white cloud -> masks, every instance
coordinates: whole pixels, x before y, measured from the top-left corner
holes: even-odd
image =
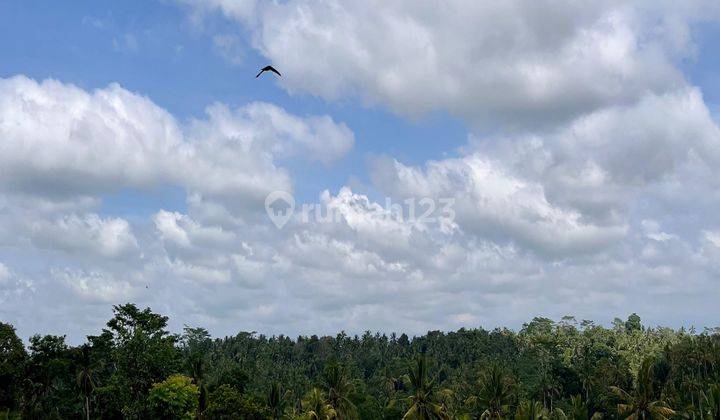
[[[184,279],[192,282],[211,283],[229,283],[231,278],[231,273],[227,270],[220,269],[216,268],[185,263],[181,260],[176,260],[171,263],[171,273],[178,279]]]
[[[454,210],[457,215],[455,222],[464,231],[502,242],[508,240],[543,254],[567,255],[577,252],[596,250],[622,238],[628,228],[624,225],[608,226],[598,225],[584,221],[581,213],[571,208],[563,208],[548,201],[541,183],[519,178],[511,174],[498,162],[478,153],[461,158],[428,163],[424,169],[405,166],[397,161],[377,160],[375,164],[376,182],[380,187],[398,197],[429,197],[436,201],[442,198],[455,199]]]
[[[245,19],[251,17],[254,12],[257,5],[257,0],[178,0],[179,3],[187,5],[192,8],[193,12],[199,14],[198,19],[202,18],[202,14],[213,11],[217,9],[221,10],[226,16],[236,19]]]
[[[189,130],[191,138],[209,142],[212,147],[219,147],[221,142],[229,139],[237,143],[238,148],[245,152],[258,150],[272,153],[282,157],[290,156],[304,150],[310,151],[309,159],[329,163],[342,157],[350,151],[354,143],[354,135],[344,123],[336,123],[328,116],[297,117],[274,105],[260,102],[253,102],[244,107],[232,110],[221,104],[215,104],[207,108],[208,120],[193,120]],[[240,157],[233,154],[233,158]]]
[[[88,93],[76,87],[49,80],[38,83],[21,75],[0,81],[0,117],[3,122],[0,131],[3,141],[0,145],[0,183],[5,189],[37,193],[42,196],[62,196],[93,193],[129,186],[139,187],[153,184],[168,177],[172,172],[172,158],[185,156],[190,152],[181,141],[181,133],[172,116],[145,98],[131,93],[114,84],[105,89]]]
[[[154,220],[156,227],[160,233],[161,240],[169,241],[183,247],[190,247],[190,240],[185,229],[181,228],[179,225],[180,220],[187,219],[182,215],[175,212],[168,212],[163,210],[154,215]]]
[[[710,230],[708,231],[704,231],[703,234],[704,238],[714,246],[718,248],[720,248],[720,231],[714,230]]]
[[[185,248],[192,246],[206,246],[212,244],[226,244],[232,242],[235,237],[234,233],[225,231],[220,227],[215,226],[211,227],[202,226],[186,215],[175,212],[171,212],[160,210],[153,218],[156,227],[160,233],[160,236],[163,241]]]
[[[9,268],[4,264],[0,262],[0,285],[5,283],[9,281],[11,274]]]
[[[615,225],[624,223],[635,204],[650,200],[657,200],[657,210],[660,206],[681,207],[688,211],[697,211],[700,203],[710,204],[715,198],[717,186],[717,168],[720,161],[720,130],[711,116],[697,88],[660,95],[649,94],[633,104],[609,107],[580,117],[547,133],[473,139],[467,153],[479,153],[503,163],[507,170],[523,178],[534,180],[543,185],[546,198],[555,205],[576,209],[586,221],[603,225]]]
[[[308,158],[328,163],[343,156],[353,147],[353,133],[343,124],[337,124],[328,116],[296,117],[273,105],[256,102],[235,110],[219,104],[208,107],[208,120],[193,120],[187,128],[180,126],[170,114],[144,97],[127,91],[116,84],[90,93],[76,87],[49,80],[39,83],[22,76],[0,80],[0,127],[0,185],[4,190],[47,197],[91,196],[120,190],[125,187],[149,188],[165,184],[179,185],[203,198],[218,199],[237,210],[261,207],[267,193],[274,190],[292,190],[288,173],[276,165],[275,156],[286,157],[308,150]]]
[[[253,266],[265,263],[263,251],[259,251],[260,259],[247,255],[244,268],[236,248],[238,230],[246,218],[258,218],[267,192],[277,189],[293,190],[289,173],[276,162],[292,159],[304,159],[328,164],[346,154],[354,144],[353,132],[326,116],[297,117],[274,105],[255,102],[232,110],[218,103],[207,108],[206,118],[181,123],[146,97],[128,91],[116,84],[90,92],[53,80],[37,82],[22,75],[7,79],[0,79],[0,248],[3,259],[8,249],[20,275],[4,276],[1,298],[8,317],[23,316],[25,325],[42,326],[49,322],[46,318],[71,320],[78,315],[73,306],[79,299],[92,305],[147,300],[152,286],[152,297],[169,296],[182,302],[182,290],[223,285],[234,279],[255,287],[261,280],[247,275]],[[132,188],[148,194],[169,186],[178,187],[187,194],[188,207],[211,225],[203,224],[180,213],[154,209],[154,229],[136,215],[126,218],[105,215],[101,204],[106,197]],[[29,320],[25,307],[33,302],[44,306],[50,302],[58,306]],[[169,286],[162,279],[177,279],[186,286]],[[211,223],[218,218],[236,230]]]
[[[117,280],[113,275],[99,271],[87,272],[74,270],[60,269],[51,270],[53,279],[65,285],[76,297],[93,303],[102,302],[106,304],[115,304],[119,302],[126,301],[136,297],[140,287],[135,286],[126,280]]]
[[[473,121],[494,125],[522,126],[529,123],[545,125],[612,104],[632,102],[649,91],[663,93],[685,83],[676,66],[678,61],[692,54],[693,46],[689,25],[692,21],[718,15],[718,4],[703,0],[682,3],[659,1],[594,1],[582,3],[528,0],[516,0],[490,3],[474,1],[416,3],[412,1],[391,2],[346,2],[297,0],[278,3],[258,3],[251,1],[210,0],[188,2],[196,13],[219,12],[250,30],[255,48],[283,72],[281,84],[291,92],[306,92],[332,100],[349,95],[386,106],[399,114],[414,116],[428,111],[443,110]]]
[[[642,229],[647,237],[652,240],[660,242],[664,242],[677,237],[677,236],[668,233],[661,230],[660,224],[656,221],[650,219],[641,221]]]
[[[592,161],[601,167],[608,182],[623,184],[643,185],[682,172],[684,165],[705,165],[712,168],[720,162],[720,130],[712,119],[698,89],[683,89],[668,94],[643,96],[635,105],[611,107],[578,119],[560,133],[558,137],[551,140],[558,161]]]
[[[95,214],[87,214],[81,217],[75,214],[70,214],[59,217],[55,220],[46,220],[42,219],[30,222],[30,237],[34,245],[68,252],[95,253],[105,257],[118,257],[138,250],[137,241],[128,222],[120,218],[102,218]]]

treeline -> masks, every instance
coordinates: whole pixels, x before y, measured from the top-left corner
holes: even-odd
[[[518,332],[507,330],[462,329],[448,333],[433,331],[418,337],[366,333],[361,336],[307,337],[265,336],[242,332],[233,337],[213,340],[205,329],[186,327],[182,336],[168,333],[166,317],[127,303],[114,307],[114,316],[98,336],[89,336],[85,344],[75,347],[67,345],[63,336],[32,336],[27,350],[10,324],[0,323],[0,418],[113,419],[117,418],[214,419],[439,419],[515,418],[519,419],[660,418],[720,419],[720,335],[716,329],[700,332],[662,328],[645,328],[635,313],[625,321],[616,319],[611,329],[567,316],[558,322],[536,317]]]

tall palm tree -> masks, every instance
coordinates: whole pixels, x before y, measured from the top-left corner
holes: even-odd
[[[635,388],[632,393],[627,392],[619,387],[613,386],[611,390],[622,402],[618,404],[618,414],[627,420],[658,419],[666,419],[674,415],[675,411],[670,408],[661,400],[654,400],[653,383],[653,371],[654,363],[651,358],[645,358],[642,363],[639,370]]]
[[[569,410],[567,411],[567,415],[568,419],[577,420],[587,420],[589,417],[589,409],[586,403],[584,403],[579,395],[571,396]]]
[[[554,397],[561,394],[559,385],[551,373],[548,367],[544,366],[541,370],[541,373],[538,384],[539,390],[542,397],[542,403],[544,407],[548,407],[551,412],[553,409],[553,405]]]
[[[602,413],[595,412],[591,417],[589,414],[590,410],[586,402],[582,399],[581,395],[575,395],[570,397],[570,404],[567,413],[563,412],[561,417],[568,420],[597,420],[602,418]],[[559,408],[553,411],[559,411]]]
[[[441,407],[443,414],[447,418],[457,420],[464,420],[468,417],[463,414],[459,414],[459,408],[455,392],[451,389],[447,388],[444,388],[437,391],[437,400]]]
[[[705,407],[703,409],[703,418],[710,420],[720,420],[720,384],[711,385],[707,394],[703,393],[703,402]]]
[[[515,415],[515,420],[540,420],[549,418],[549,415],[542,402],[536,401],[524,401],[519,404],[517,411]]]
[[[87,420],[90,420],[90,397],[95,388],[95,375],[89,353],[89,347],[85,345],[81,347],[80,358],[78,362],[79,369],[77,373],[76,382],[84,401],[84,409]]]
[[[207,389],[204,378],[205,378],[204,371],[204,363],[201,355],[197,353],[194,353],[189,356],[189,363],[191,375],[194,383],[198,386],[199,392],[197,412],[199,417],[205,410],[207,401]]]
[[[290,391],[283,391],[281,384],[277,381],[274,381],[271,385],[267,397],[267,403],[272,420],[277,420],[281,418],[284,412],[288,399],[290,396]]]
[[[479,382],[479,392],[466,400],[466,404],[473,405],[484,411],[480,416],[481,419],[500,419],[505,417],[509,410],[509,405],[512,398],[512,386],[501,367],[494,363],[490,368],[481,378]]]
[[[404,420],[421,420],[444,419],[448,418],[441,405],[434,401],[434,392],[435,380],[428,379],[428,365],[424,355],[420,355],[415,360],[414,366],[410,367],[408,373],[409,384],[412,390],[411,396],[408,399],[410,403],[410,407],[403,417]]]
[[[344,368],[336,362],[328,365],[325,371],[325,379],[327,386],[327,398],[328,402],[336,412],[338,419],[344,420],[357,418],[357,411],[355,406],[349,397],[354,389],[354,385],[349,379]]]
[[[302,406],[304,413],[304,417],[310,420],[328,420],[337,418],[337,414],[331,405],[326,402],[325,394],[319,388],[313,388],[302,402]]]

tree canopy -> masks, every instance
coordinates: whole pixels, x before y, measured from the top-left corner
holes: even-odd
[[[244,332],[215,340],[202,327],[186,327],[180,336],[167,331],[168,317],[126,303],[114,307],[114,314],[102,331],[76,347],[67,344],[64,336],[31,336],[26,347],[10,324],[0,323],[0,418],[259,419],[401,419],[614,418],[631,419],[698,418],[717,419],[720,414],[720,338],[718,330],[697,331],[644,326],[636,313],[607,327],[569,317],[556,321],[536,317],[516,332],[508,329],[462,329],[451,332],[431,331],[421,336],[372,333],[350,336],[342,332],[334,336],[273,336]]]

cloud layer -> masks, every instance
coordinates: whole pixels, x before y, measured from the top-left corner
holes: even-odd
[[[716,3],[708,1],[675,2],[661,1],[593,1],[589,2],[516,0],[493,3],[472,1],[446,2],[348,2],[295,0],[279,3],[228,0],[186,1],[197,15],[219,12],[248,29],[252,35],[252,45],[286,73],[280,83],[291,92],[305,92],[331,100],[351,95],[373,104],[381,104],[402,115],[417,116],[429,111],[446,111],[483,125],[511,127],[545,126],[609,105],[633,102],[647,92],[664,93],[683,84],[683,75],[677,68],[677,62],[694,55],[690,23],[716,16],[720,9]]]
[[[197,22],[213,12],[250,33],[249,44],[283,70],[282,87],[291,93],[308,93],[329,100],[359,100],[413,119],[437,110],[460,117],[468,126],[468,143],[451,158],[437,158],[415,166],[395,156],[372,157],[367,169],[371,184],[319,191],[316,202],[336,219],[294,217],[279,231],[264,214],[264,197],[273,190],[291,190],[305,178],[291,169],[293,161],[324,167],[352,153],[356,135],[343,123],[327,115],[297,116],[274,104],[256,101],[236,107],[210,103],[202,117],[181,121],[146,97],[115,84],[92,91],[54,80],[35,81],[22,75],[0,80],[0,303],[3,314],[23,332],[61,332],[72,324],[71,340],[98,329],[113,302],[134,301],[170,315],[175,324],[205,324],[217,335],[252,329],[268,333],[329,333],[370,329],[415,332],[471,326],[516,325],[534,315],[561,316],[569,313],[596,320],[634,311],[657,323],[713,325],[717,319],[720,231],[718,180],[720,131],[698,86],[691,86],[680,64],[698,54],[692,36],[695,22],[716,17],[715,2],[599,2],[527,1],[444,3],[446,7],[416,2],[310,2],[295,0],[279,3],[222,0],[184,1]],[[409,200],[453,201],[454,220],[414,222],[393,217],[383,198],[407,208]],[[144,199],[130,215],[113,208],[112,198],[132,193]],[[242,63],[221,33],[210,38],[236,66]],[[181,204],[147,198],[180,191]]]

